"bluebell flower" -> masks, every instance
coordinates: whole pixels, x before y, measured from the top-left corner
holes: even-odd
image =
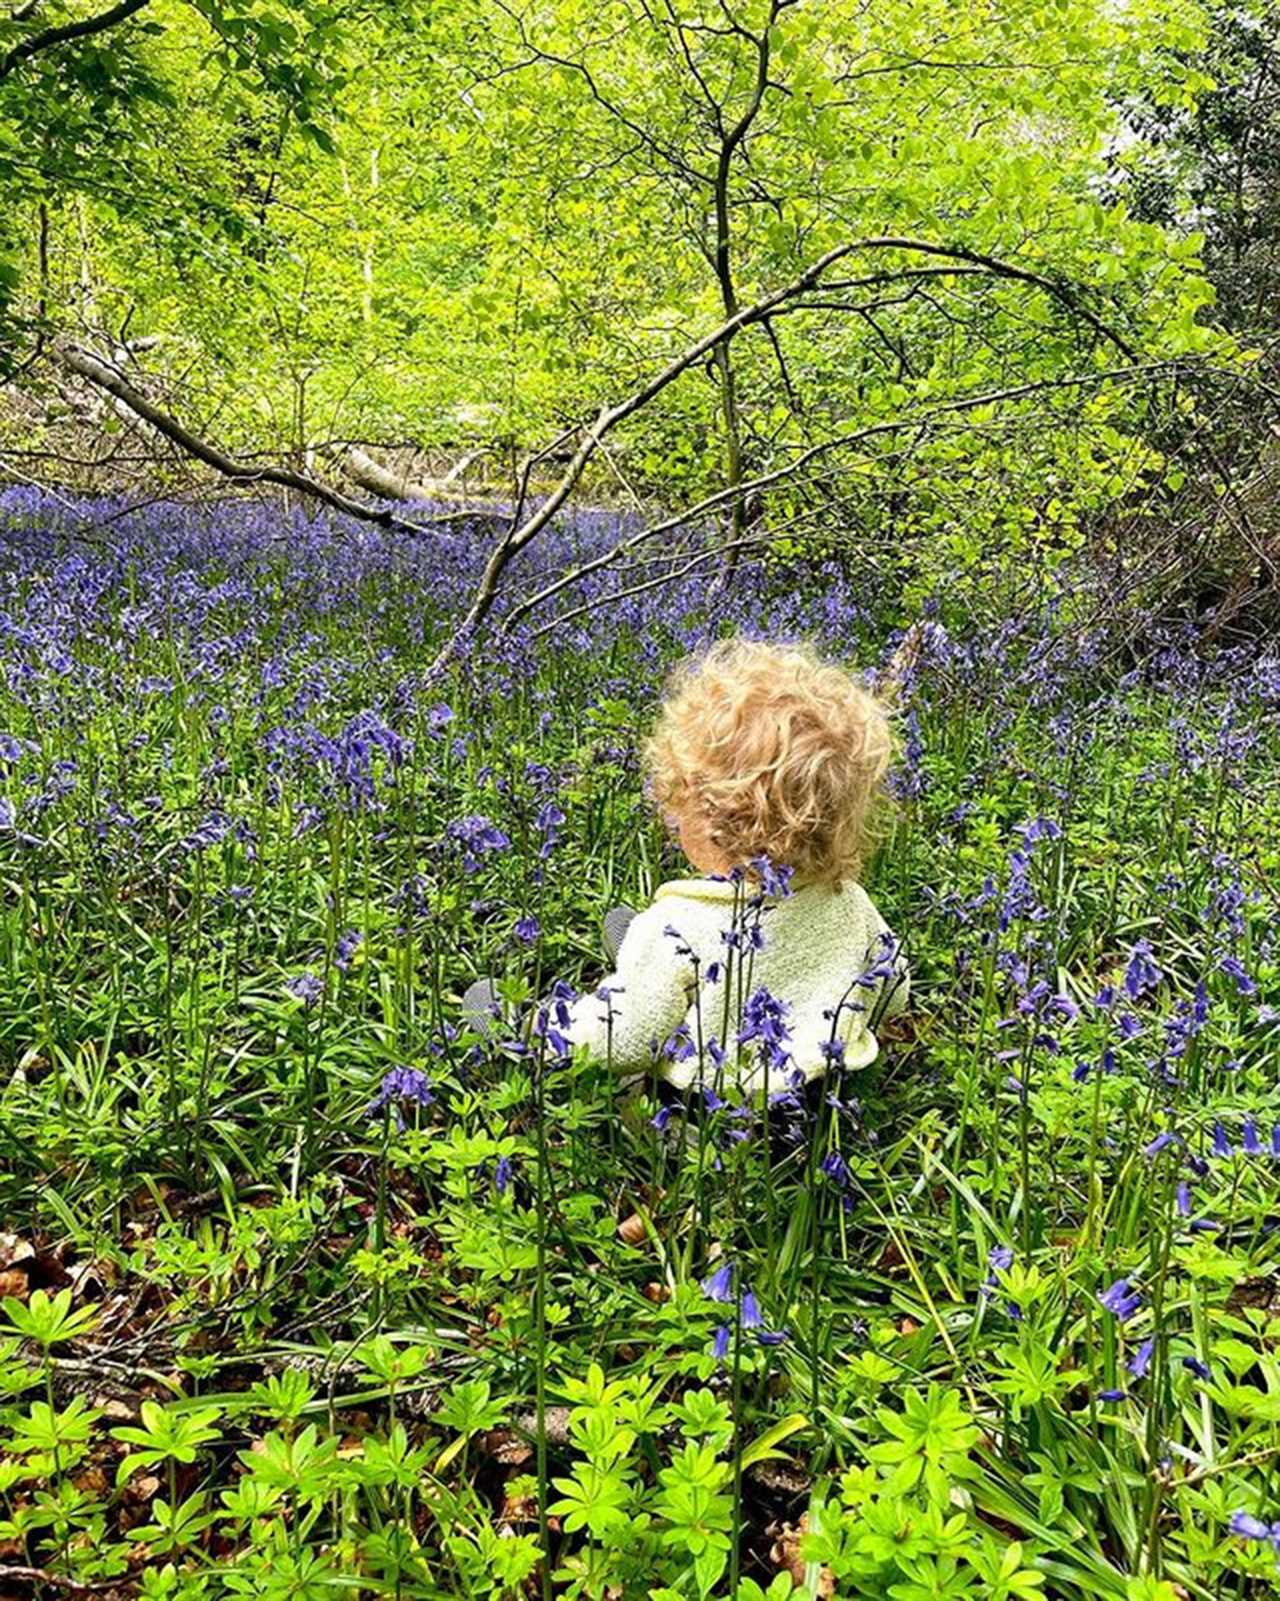
[[[1131,951],[1123,979],[1124,988],[1131,999],[1135,1001],[1148,991],[1158,985],[1162,976],[1154,961],[1150,943],[1144,939],[1136,942]]]
[[[778,1346],[785,1342],[788,1337],[787,1330],[769,1331],[760,1328],[756,1333],[756,1339],[761,1346],[768,1347]]]
[[[1153,1158],[1171,1145],[1177,1142],[1178,1136],[1170,1131],[1164,1131],[1149,1143],[1143,1150],[1143,1155],[1149,1159]]]
[[[1220,1226],[1216,1221],[1208,1218],[1202,1218],[1191,1221],[1188,1226],[1191,1233],[1205,1233],[1217,1231]]]
[[[505,1154],[498,1158],[494,1169],[493,1182],[496,1193],[500,1196],[505,1193],[511,1182],[513,1170],[511,1161]]]
[[[513,930],[515,938],[525,945],[531,945],[535,943],[541,931],[538,919],[531,915],[523,915],[516,922]]]
[[[743,1293],[741,1305],[741,1320],[743,1328],[749,1330],[760,1328],[763,1322],[757,1300],[752,1290],[747,1290]]]
[[[1134,1378],[1139,1379],[1145,1377],[1154,1351],[1155,1339],[1153,1335],[1144,1340],[1126,1365],[1128,1371]]]
[[[1004,1245],[996,1245],[988,1252],[988,1264],[995,1271],[1006,1271],[1013,1266],[1014,1258],[1014,1252],[1011,1246]]]
[[[1252,1156],[1264,1155],[1263,1147],[1260,1141],[1256,1124],[1252,1118],[1245,1118],[1242,1129],[1242,1148],[1245,1154]]]
[[[487,817],[481,814],[473,814],[451,821],[445,829],[446,837],[456,845],[460,852],[464,871],[470,873],[478,871],[487,856],[503,852],[510,847],[510,838]]]
[[[334,962],[340,971],[345,972],[349,970],[353,958],[364,937],[358,930],[350,929],[340,935],[335,943]]]
[[[1271,1132],[1270,1147],[1272,1156],[1280,1159],[1280,1123],[1275,1123]]]
[[[1203,1381],[1208,1381],[1211,1377],[1211,1371],[1207,1364],[1195,1356],[1184,1356],[1181,1360],[1181,1366]]]
[[[399,1103],[412,1102],[422,1107],[433,1105],[434,1099],[427,1075],[417,1068],[398,1066],[388,1070],[384,1075],[377,1093],[367,1108],[367,1116],[376,1115],[390,1105],[395,1105],[399,1121]]]
[[[722,1323],[715,1331],[712,1344],[711,1353],[717,1362],[722,1363],[729,1354],[731,1339],[731,1332],[729,1326]]]
[[[761,894],[769,897],[784,898],[791,894],[791,882],[795,870],[788,866],[772,863],[765,854],[751,860],[750,866],[754,869],[759,882]]]
[[[1055,840],[1062,837],[1062,830],[1055,820],[1041,816],[1020,826],[1015,832],[1020,832],[1026,844],[1031,845],[1043,840]]]
[[[660,1133],[665,1131],[671,1119],[675,1113],[675,1107],[671,1105],[662,1105],[651,1120],[652,1127]]]
[[[1176,1188],[1175,1195],[1176,1207],[1179,1215],[1185,1218],[1189,1216],[1191,1209],[1189,1184],[1185,1181],[1180,1181]]]
[[[1128,1279],[1122,1277],[1114,1282],[1107,1290],[1099,1294],[1098,1299],[1101,1305],[1116,1317],[1117,1321],[1123,1322],[1137,1310],[1143,1300],[1140,1293],[1131,1291]]]
[[[727,1304],[732,1300],[732,1283],[733,1271],[730,1263],[724,1262],[703,1281],[701,1287],[705,1297],[718,1303]]]
[[[1121,1388],[1113,1388],[1100,1391],[1098,1397],[1101,1401],[1110,1403],[1122,1401],[1128,1398],[1128,1392]]]
[[[305,1007],[310,1008],[320,999],[324,992],[324,986],[322,980],[310,971],[304,971],[286,981],[286,989],[296,998],[302,1001]]]
[[[756,1044],[762,1060],[769,1069],[782,1070],[790,1056],[787,1046],[791,1035],[785,1021],[789,1007],[787,1003],[772,996],[765,987],[760,987],[748,999],[743,1008],[742,1027],[738,1035],[739,1045]]]
[[[1230,1158],[1233,1154],[1233,1148],[1226,1134],[1223,1124],[1219,1121],[1214,1123],[1212,1150],[1215,1157],[1222,1158]]]
[[[843,1155],[838,1151],[833,1150],[826,1155],[821,1164],[821,1171],[840,1189],[846,1188],[849,1182],[849,1172],[847,1163]]]
[[[536,818],[536,826],[543,839],[539,847],[539,856],[544,859],[548,857],[559,838],[559,827],[566,821],[566,813],[553,801],[547,801],[540,809]]]
[[[824,1060],[828,1068],[837,1068],[841,1066],[845,1059],[846,1048],[844,1040],[837,1037],[823,1039],[820,1047]]]
[[[1239,1537],[1252,1540],[1273,1540],[1278,1525],[1269,1525],[1261,1519],[1242,1511],[1232,1512],[1229,1522],[1229,1532]]]
[[[1239,994],[1246,997],[1257,993],[1257,985],[1239,959],[1232,956],[1225,956],[1220,959],[1219,969],[1234,980]]]

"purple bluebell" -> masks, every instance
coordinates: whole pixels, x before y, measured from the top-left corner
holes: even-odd
[[[1160,983],[1162,975],[1154,960],[1150,943],[1142,938],[1132,947],[1124,975],[1124,987],[1131,1000],[1136,1001]]]
[[[1229,1519],[1229,1529],[1232,1534],[1242,1538],[1253,1540],[1272,1540],[1274,1525],[1269,1526],[1266,1522],[1248,1513],[1241,1511],[1234,1511]]]
[[[539,846],[539,856],[544,860],[550,855],[559,838],[559,828],[566,820],[566,813],[553,801],[546,801],[540,809],[536,818],[536,826],[541,836],[541,842]]]
[[[727,1324],[720,1324],[715,1331],[712,1342],[711,1353],[717,1362],[723,1363],[729,1354],[731,1339],[731,1330]]]
[[[791,894],[791,882],[795,871],[789,866],[773,863],[765,854],[751,860],[750,865],[755,871],[759,884],[761,895],[774,898],[785,898]]]
[[[701,1287],[705,1297],[718,1303],[727,1304],[732,1300],[732,1288],[733,1270],[730,1263],[724,1262],[703,1281]]]
[[[1220,958],[1219,969],[1233,979],[1239,994],[1243,996],[1250,996],[1256,994],[1258,986],[1239,959],[1230,955]]]
[[[1128,1279],[1123,1277],[1113,1282],[1105,1291],[1099,1294],[1098,1299],[1102,1306],[1116,1317],[1117,1321],[1123,1322],[1136,1311],[1143,1301],[1139,1292],[1131,1291]]]
[[[1259,1156],[1264,1154],[1264,1149],[1260,1140],[1256,1123],[1252,1118],[1246,1118],[1243,1123],[1242,1130],[1242,1149],[1245,1154],[1252,1156]]]
[[[743,1292],[740,1312],[742,1327],[747,1330],[752,1330],[762,1327],[763,1321],[755,1294],[749,1289]]]
[[[821,1166],[821,1170],[825,1176],[840,1189],[846,1188],[849,1182],[849,1171],[846,1159],[839,1151],[833,1150],[824,1157]]]
[[[525,914],[516,921],[513,931],[515,938],[520,942],[526,945],[531,945],[536,942],[541,931],[538,919],[531,915]]]
[[[1128,1392],[1121,1388],[1111,1388],[1100,1391],[1098,1395],[1099,1400],[1110,1403],[1122,1401],[1128,1398]]]
[[[494,1189],[499,1196],[504,1195],[511,1182],[513,1171],[512,1163],[507,1155],[502,1155],[496,1160],[493,1177]]]
[[[1140,1379],[1146,1376],[1155,1346],[1155,1339],[1153,1335],[1144,1340],[1126,1365],[1128,1371],[1134,1378]]]
[[[766,988],[760,986],[748,999],[743,1007],[742,1027],[738,1035],[739,1045],[755,1044],[765,1065],[772,1070],[780,1070],[784,1068],[790,1054],[787,1048],[790,1033],[785,1020],[789,1009],[788,1003],[772,996]]]
[[[1175,1194],[1175,1201],[1178,1214],[1184,1218],[1189,1216],[1191,1211],[1190,1190],[1189,1184],[1184,1180],[1177,1184]]]
[[[1184,1356],[1181,1360],[1181,1366],[1203,1381],[1208,1381],[1211,1377],[1211,1370],[1205,1362],[1196,1356]]]
[[[309,971],[304,971],[288,979],[285,986],[289,993],[309,1008],[316,1004],[324,993],[324,984],[318,976]]]
[[[787,1340],[788,1334],[786,1330],[772,1331],[760,1329],[755,1331],[756,1339],[761,1346],[768,1347],[779,1346]]]
[[[471,873],[478,872],[488,856],[506,851],[510,846],[510,839],[496,824],[483,814],[473,814],[451,821],[446,828],[446,837],[456,845],[460,853],[464,871]]]
[[[1218,1158],[1229,1158],[1234,1154],[1233,1149],[1222,1123],[1219,1121],[1214,1123],[1212,1145],[1213,1155]]]
[[[398,1108],[401,1102],[412,1102],[423,1107],[433,1104],[434,1098],[427,1075],[417,1068],[398,1066],[390,1069],[385,1073],[377,1092],[367,1108],[367,1115],[376,1115],[390,1105]]]
[[[1170,1146],[1177,1143],[1178,1136],[1173,1131],[1163,1131],[1144,1148],[1143,1154],[1147,1159],[1152,1159]]]

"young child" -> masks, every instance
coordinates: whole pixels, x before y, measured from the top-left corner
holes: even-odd
[[[717,985],[706,978],[724,972],[735,903],[763,894],[759,949],[744,938],[736,960],[749,964],[748,990],[785,1003],[781,1022],[787,1035],[767,1068],[757,1048],[732,1049],[740,1019],[732,1018],[726,1075],[747,1090],[790,1088],[796,1072],[815,1080],[835,1058],[854,1069],[869,1065],[879,1050],[869,1020],[877,1008],[890,1015],[906,1004],[907,972],[886,924],[858,880],[871,851],[870,825],[892,751],[885,710],[845,670],[823,663],[810,648],[729,639],[678,666],[644,753],[654,798],[699,877],[665,882],[625,929],[612,974],[570,1008],[568,1037],[625,1070],[644,1068],[683,1023],[691,1043],[718,1031],[725,1010]],[[711,1078],[711,1066],[687,1049],[661,1058],[663,1076],[679,1090]],[[791,893],[778,894],[788,869]]]
[[[617,945],[615,971],[570,1007],[566,1036],[627,1074],[659,1060],[661,1073],[677,1091],[714,1081],[705,1041],[722,1028],[726,966],[735,992],[745,975],[744,998],[766,991],[771,1003],[784,1002],[769,1051],[735,1044],[742,1021],[735,1013],[713,1052],[716,1079],[750,1092],[777,1093],[818,1077],[836,1060],[853,1069],[867,1066],[879,1050],[869,1019],[903,1009],[908,975],[888,927],[858,880],[872,850],[870,825],[892,749],[885,710],[844,670],[824,663],[810,648],[729,639],[678,666],[672,677],[644,758],[655,800],[698,876],[662,884],[651,905],[625,922],[620,908],[606,918],[606,940]],[[746,965],[734,976],[727,943],[735,906],[757,902],[731,961]],[[662,1049],[683,1024],[682,1049]],[[704,1060],[691,1046],[704,1041]]]

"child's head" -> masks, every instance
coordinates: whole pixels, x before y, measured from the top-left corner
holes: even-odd
[[[698,869],[723,872],[763,855],[792,868],[801,881],[832,883],[856,878],[871,851],[869,824],[893,744],[885,711],[845,670],[822,662],[811,648],[730,639],[677,666],[645,754],[656,801]]]

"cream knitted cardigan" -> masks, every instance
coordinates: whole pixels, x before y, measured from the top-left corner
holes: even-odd
[[[856,1005],[842,1009],[838,1027],[848,1068],[865,1067],[878,1055],[878,1042],[867,1021],[886,985],[858,986],[853,981],[886,955],[888,927],[861,885],[850,883],[837,890],[825,885],[806,885],[785,898],[767,901],[760,923],[765,945],[749,955],[751,992],[762,987],[787,1005],[790,1061],[767,1076],[770,1094],[782,1089],[797,1068],[807,1080],[821,1076],[827,1066],[823,1047],[833,1034],[830,1013],[845,997]],[[645,1067],[680,1024],[687,1023],[693,1041],[699,1037],[692,962],[681,946],[697,954],[701,974],[728,954],[722,935],[733,921],[734,887],[710,878],[663,883],[650,906],[635,916],[618,951],[616,971],[571,1006],[568,1038],[625,1071]],[[701,1028],[704,1039],[720,1030],[724,1005],[723,985],[702,977]],[[697,1055],[684,1060],[661,1058],[662,1076],[681,1089],[698,1082]],[[759,1090],[765,1078],[754,1047],[743,1047],[735,1076],[746,1090]],[[893,1015],[907,1004],[907,968],[900,955],[882,1014]],[[709,1059],[702,1070],[709,1082],[715,1072]]]

